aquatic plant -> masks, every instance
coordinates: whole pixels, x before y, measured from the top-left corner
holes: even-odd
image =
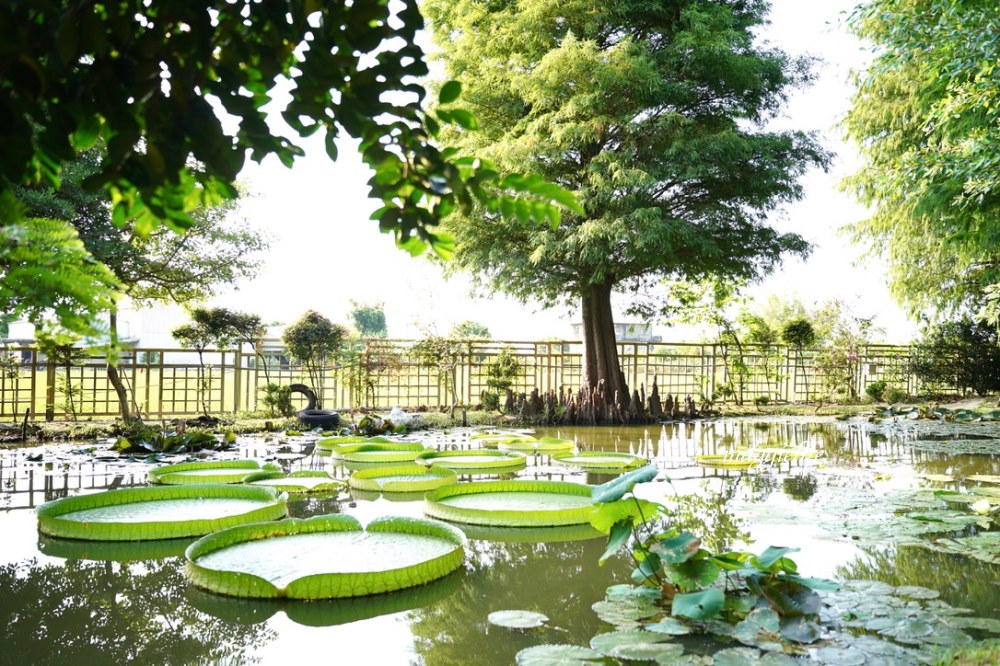
[[[37,510],[39,531],[50,536],[74,539],[104,541],[131,541],[169,539],[201,535],[248,522],[272,521],[285,516],[287,495],[271,488],[215,485],[193,485],[131,488],[69,497],[45,503]]]
[[[426,494],[425,515],[447,521],[491,526],[534,527],[585,524],[592,508],[591,487],[582,484],[554,481],[513,480],[509,481],[488,481],[458,484],[442,487]]]
[[[231,596],[258,598],[323,599],[370,595],[416,586],[444,576],[460,567],[464,560],[465,536],[455,528],[437,521],[400,517],[384,517],[371,521],[364,530],[357,519],[342,513],[236,527],[211,534],[193,543],[185,552],[187,577],[197,586]]]
[[[222,484],[241,483],[245,477],[255,472],[264,471],[280,471],[280,467],[270,464],[261,467],[256,460],[232,460],[226,461],[191,462],[163,466],[148,471],[150,483],[172,485],[217,483]]]

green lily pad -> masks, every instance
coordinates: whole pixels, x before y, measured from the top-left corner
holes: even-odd
[[[816,656],[821,662],[830,666],[864,666],[866,659],[865,653],[857,649],[850,648],[823,647],[816,650]]]
[[[713,655],[713,666],[758,666],[760,652],[752,648],[740,647],[738,648],[729,648],[721,650]]]
[[[424,492],[457,482],[457,473],[452,469],[432,467],[428,468],[419,464],[381,466],[353,472],[349,480],[350,487],[355,490],[374,492]]]
[[[489,449],[472,449],[456,451],[427,451],[416,457],[415,462],[422,465],[438,467],[445,467],[458,471],[513,471],[525,468],[526,460],[523,454],[510,451],[500,451]]]
[[[590,471],[611,472],[630,469],[644,464],[647,460],[639,456],[624,453],[592,451],[573,454],[566,453],[553,456],[553,460],[568,465]]]
[[[675,636],[690,634],[692,630],[688,625],[671,617],[667,617],[655,623],[647,624],[643,627],[649,631]]]
[[[716,615],[722,608],[724,601],[724,595],[719,589],[711,588],[703,591],[687,594],[680,594],[675,596],[672,601],[671,610],[672,615],[695,620],[706,620]]]
[[[590,642],[591,648],[605,655],[615,657],[615,651],[628,646],[656,644],[668,641],[670,637],[666,635],[642,630],[634,630],[632,631],[618,631],[599,634],[593,637]]]
[[[603,655],[596,651],[582,646],[563,644],[552,644],[529,647],[519,651],[514,659],[518,666],[582,666],[603,662]]]
[[[258,462],[253,460],[235,460],[227,461],[193,462],[168,465],[149,470],[149,478],[151,483],[156,484],[175,485],[220,483],[224,484],[241,483],[248,475],[263,470]]]
[[[474,524],[517,527],[553,526],[589,523],[589,515],[592,507],[590,486],[566,482],[514,480],[478,482],[450,485],[428,492],[426,496],[425,515],[449,521]]]
[[[518,629],[526,629],[544,626],[550,620],[547,616],[541,613],[519,610],[504,610],[491,612],[488,616],[487,620],[491,624],[502,627]]]

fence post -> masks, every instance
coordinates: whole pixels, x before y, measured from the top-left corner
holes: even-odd
[[[242,377],[242,344],[234,352],[234,372],[233,391],[234,395],[233,408],[233,412],[239,412],[241,405]]]
[[[54,420],[56,380],[56,370],[55,365],[51,359],[46,359],[46,393],[45,416],[45,420],[50,422]]]

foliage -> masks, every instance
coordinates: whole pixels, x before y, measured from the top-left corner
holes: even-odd
[[[757,43],[754,32],[764,21],[764,3],[721,3],[693,0],[656,8],[638,0],[617,5],[589,2],[568,8],[554,0],[531,0],[527,3],[433,0],[425,5],[448,75],[462,81],[465,102],[480,121],[481,131],[441,133],[448,145],[486,155],[506,169],[533,171],[576,192],[586,209],[564,216],[558,229],[526,229],[481,208],[452,217],[446,225],[458,238],[452,270],[469,270],[483,283],[523,299],[536,298],[549,305],[574,300],[581,304],[587,353],[586,382],[595,388],[602,379],[608,396],[628,396],[617,358],[610,301],[612,290],[640,289],[649,277],[668,276],[696,279],[709,275],[749,280],[768,272],[785,252],[805,254],[808,244],[798,235],[777,233],[766,221],[771,210],[802,195],[796,179],[810,166],[827,164],[828,156],[806,133],[765,131],[764,123],[779,111],[788,89],[809,80],[809,63]],[[511,212],[526,218],[531,208],[522,205]]]
[[[128,456],[133,454],[144,455],[195,453],[201,451],[225,451],[234,449],[233,441],[225,437],[218,437],[210,432],[193,429],[176,432],[168,432],[152,427],[143,427],[128,437],[119,437],[109,449]]]
[[[356,331],[363,338],[378,337],[385,338],[388,334],[383,302],[379,302],[368,304],[361,303],[351,300],[352,309],[350,315]]]
[[[809,320],[802,318],[793,320],[787,323],[782,330],[781,335],[782,340],[787,344],[794,347],[800,351],[804,348],[813,344],[816,339],[815,331]]]
[[[67,333],[79,336],[93,336],[99,333],[98,316],[111,307],[119,282],[108,268],[94,260],[70,222],[23,215],[23,208],[9,192],[0,191],[0,310],[9,318],[25,317],[44,331],[49,328],[52,334]]]
[[[198,397],[205,415],[209,415],[208,400],[211,388],[211,375],[204,362],[204,352],[216,341],[217,331],[210,328],[204,322],[179,325],[171,331],[171,335],[183,346],[195,349],[198,355],[199,363],[197,371],[197,385]]]
[[[862,369],[861,362],[867,346],[873,342],[873,336],[881,331],[873,326],[873,318],[858,316],[840,301],[833,301],[826,306],[837,313],[834,327],[816,356],[815,363],[821,385],[827,390],[830,401],[858,401]]]
[[[317,408],[322,406],[324,386],[324,370],[328,365],[335,363],[341,352],[343,343],[347,335],[347,330],[339,324],[335,324],[315,311],[309,310],[295,322],[286,328],[283,334],[283,341],[289,353],[304,365],[318,399]]]
[[[881,402],[889,387],[887,381],[882,380],[869,383],[865,388],[866,395],[876,402]]]
[[[503,347],[496,356],[485,365],[486,379],[486,389],[482,392],[481,397],[484,408],[491,411],[500,409],[500,399],[503,394],[514,385],[515,380],[521,370],[521,364],[509,347]]]
[[[860,171],[845,182],[861,202],[874,210],[871,217],[855,226],[855,235],[888,260],[893,294],[915,315],[934,307],[944,312],[979,307],[984,289],[1000,281],[996,217],[1000,209],[1000,90],[996,77],[996,63],[1000,58],[1000,41],[993,30],[983,30],[1000,20],[1000,5],[982,0],[870,0],[860,5],[849,21],[855,33],[870,43],[875,56],[861,78],[845,123],[849,136],[856,142],[865,161]]]
[[[978,395],[1000,390],[1000,339],[996,328],[979,320],[966,317],[926,327],[915,347],[911,363],[911,371],[923,382],[927,384],[973,390]]]
[[[398,372],[403,366],[402,356],[393,343],[376,339],[355,339],[348,343],[342,357],[346,373],[346,380],[352,396],[352,402],[355,407],[372,408],[377,407],[378,397],[378,388],[382,381]]]
[[[258,162],[272,154],[289,167],[304,149],[287,136],[304,138],[322,131],[329,158],[337,159],[337,137],[343,133],[358,140],[363,161],[374,170],[369,194],[383,204],[372,218],[404,248],[417,254],[430,242],[440,254],[447,254],[451,240],[434,229],[439,219],[457,207],[470,207],[475,200],[495,210],[520,202],[539,223],[558,213],[555,203],[577,208],[571,196],[556,186],[515,176],[502,181],[492,164],[434,148],[429,142],[445,122],[472,128],[476,123],[465,110],[449,108],[428,116],[422,109],[424,89],[412,81],[428,73],[415,37],[424,24],[415,2],[344,4],[283,2],[221,6],[205,0],[158,7],[131,0],[94,10],[89,3],[76,0],[66,3],[17,3],[4,5],[0,15],[0,112],[5,159],[0,170],[0,194],[26,182],[59,185],[60,167],[102,139],[108,150],[86,186],[104,188],[116,225],[133,219],[142,234],[162,222],[176,230],[192,226],[191,209],[236,196],[234,181],[248,156]],[[276,129],[266,118],[276,98],[288,99],[280,111],[287,127]],[[459,85],[443,86],[438,101],[449,105],[459,96]],[[211,99],[225,112],[218,115]]]
[[[264,387],[262,401],[267,408],[270,415],[279,415],[287,417],[291,417],[296,413],[291,401],[291,390],[289,386],[269,382]]]
[[[438,381],[443,387],[446,395],[450,394],[450,410],[453,417],[455,408],[459,401],[457,392],[458,378],[458,371],[467,357],[468,344],[462,341],[462,337],[454,334],[453,329],[453,336],[443,337],[427,332],[426,337],[412,346],[411,353],[421,365],[436,370]]]
[[[836,582],[799,577],[796,564],[786,556],[798,548],[770,547],[759,554],[737,551],[715,554],[703,547],[702,541],[693,534],[671,525],[672,514],[664,505],[637,498],[633,492],[635,485],[655,479],[657,473],[654,465],[628,473],[606,484],[593,488],[595,506],[591,513],[591,525],[608,536],[608,544],[600,561],[606,560],[625,547],[636,565],[631,578],[636,583],[657,588],[660,597],[670,603],[672,616],[701,622],[718,617],[730,622],[749,622],[759,606],[767,605],[775,615],[773,632],[777,637],[779,618],[798,618],[812,627],[818,619],[820,598],[814,590],[837,589]],[[795,642],[810,643],[820,634],[817,625],[815,635],[809,640],[801,640],[782,627],[781,637]]]
[[[471,339],[492,339],[490,329],[485,325],[476,321],[466,320],[453,326],[449,334],[450,337],[464,340]]]

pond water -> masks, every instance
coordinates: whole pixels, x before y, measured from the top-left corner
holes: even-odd
[[[321,657],[332,663],[457,665],[512,663],[519,649],[546,643],[588,644],[592,636],[612,629],[591,608],[612,584],[628,582],[631,565],[622,558],[597,566],[605,542],[584,529],[523,530],[470,527],[466,566],[455,574],[420,588],[367,598],[322,602],[263,602],[225,598],[190,587],[184,579],[182,552],[190,540],[143,544],[90,544],[39,537],[34,507],[48,499],[110,487],[142,484],[150,466],[67,445],[0,451],[0,664],[143,663],[155,664],[240,663],[284,664]],[[702,536],[704,545],[715,550],[742,547],[758,552],[771,545],[800,547],[794,558],[805,576],[884,581],[894,586],[922,586],[939,592],[942,600],[988,618],[1000,616],[1000,546],[973,540],[996,532],[996,525],[980,524],[940,505],[934,490],[966,491],[991,485],[968,482],[968,477],[1000,477],[1000,429],[993,424],[887,423],[742,419],[628,428],[544,428],[534,434],[576,440],[579,450],[628,453],[649,457],[662,472],[658,481],[640,486],[637,494],[672,505],[677,523]],[[421,496],[377,497],[359,493],[357,497],[290,496],[289,511],[297,518],[336,512],[353,514],[363,523],[383,514],[421,516]],[[327,468],[328,459],[309,452],[308,439],[291,438],[285,443],[248,437],[231,456],[278,460],[293,470]],[[779,456],[749,472],[707,469],[695,464],[695,456],[797,446],[818,455],[785,460]],[[543,456],[529,456],[527,468],[507,477],[601,483],[614,477],[577,471]],[[489,625],[487,615],[498,610],[535,610],[551,618],[542,629],[519,630]],[[476,448],[465,433],[437,434],[428,443],[440,449]],[[702,652],[719,648],[705,643]]]

